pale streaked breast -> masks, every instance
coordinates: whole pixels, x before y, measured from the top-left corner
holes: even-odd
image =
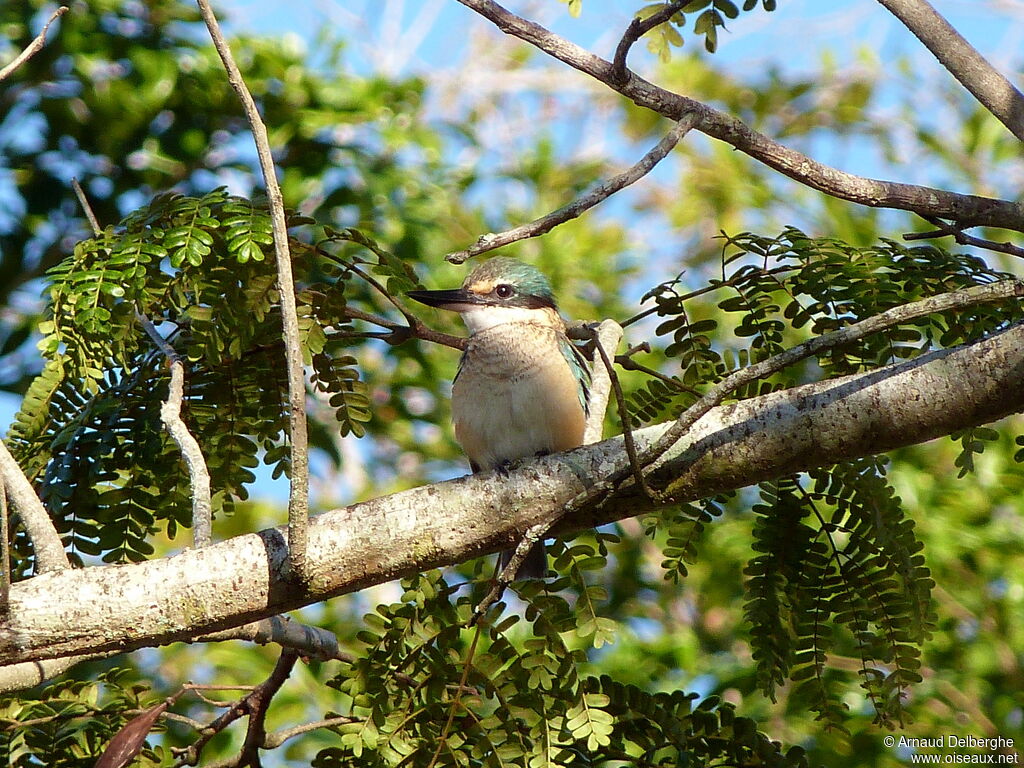
[[[578,446],[582,440],[585,417],[579,398],[579,384],[558,348],[558,331],[548,328],[515,324],[496,334],[497,329],[473,337],[453,390],[452,407],[456,438],[471,461],[483,469],[490,469],[503,462],[544,453],[558,452]]]

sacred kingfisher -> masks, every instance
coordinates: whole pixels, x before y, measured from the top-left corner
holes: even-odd
[[[585,358],[569,339],[548,280],[538,269],[510,258],[492,258],[473,270],[457,290],[411,291],[408,296],[427,305],[460,313],[470,335],[453,384],[452,409],[455,435],[474,471],[505,470],[514,460],[568,450],[581,445],[583,439],[590,374]],[[543,543],[536,545],[515,575],[517,579],[544,577],[547,569]],[[507,565],[513,551],[505,551],[500,558],[501,567]]]

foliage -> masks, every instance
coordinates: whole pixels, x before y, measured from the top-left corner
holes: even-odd
[[[145,333],[137,315],[147,318],[165,332],[189,367],[187,407],[189,425],[204,448],[217,512],[231,511],[234,498],[243,498],[260,458],[286,475],[286,385],[281,367],[266,361],[280,346],[280,318],[268,212],[220,189],[199,198],[164,195],[99,235],[78,244],[73,255],[48,271],[50,306],[39,346],[48,363],[11,427],[10,444],[30,477],[38,478],[59,531],[75,556],[102,556],[105,561],[140,560],[154,552],[147,540],[158,524],[187,525],[190,492],[173,443],[162,434],[158,408],[167,395],[163,353]],[[356,264],[319,248],[295,242],[296,297],[303,355],[314,371],[313,386],[327,394],[343,431],[361,435],[370,416],[366,391],[351,356],[336,354],[351,339],[360,339],[346,313],[346,286]],[[407,268],[363,235],[350,231],[342,238],[372,249],[374,259],[366,265],[396,281],[396,267],[412,288]],[[340,239],[337,233],[329,232],[324,244]],[[291,225],[308,223],[293,217]]]
[[[329,683],[345,696],[345,712],[353,721],[339,727],[340,745],[322,750],[312,764],[321,768],[351,764],[353,758],[365,765],[444,765],[459,764],[592,765],[623,758],[641,764],[708,764],[722,759],[733,765],[807,765],[800,749],[783,754],[781,747],[758,732],[754,722],[737,716],[732,707],[712,699],[699,702],[683,693],[655,694],[602,677],[580,677],[575,670],[583,650],[566,645],[564,638],[575,623],[567,600],[555,594],[534,597],[523,619],[532,623],[532,637],[520,644],[509,633],[521,620],[515,613],[502,619],[503,605],[494,607],[476,630],[466,628],[479,595],[447,581],[434,571],[405,582],[401,602],[378,606],[376,613],[368,615],[359,637],[364,652]]]
[[[0,721],[5,727],[0,730],[0,759],[13,768],[26,768],[43,765],[54,768],[78,768],[92,765],[110,739],[141,707],[140,698],[149,688],[132,682],[129,670],[115,668],[99,675],[92,681],[67,680],[48,685],[36,701],[7,697],[0,701]],[[165,750],[147,748],[142,751],[139,767],[161,765]]]
[[[725,295],[714,304],[722,320],[711,317],[693,318],[688,308],[696,294],[679,293],[680,277],[659,285],[643,298],[654,301],[654,312],[661,321],[654,333],[672,338],[664,353],[681,367],[681,373],[669,379],[654,379],[632,396],[638,424],[666,414],[676,415],[694,399],[694,385],[717,382],[739,368],[767,358],[804,339],[833,331],[906,303],[961,288],[1013,277],[972,255],[947,252],[933,246],[907,247],[888,239],[870,247],[856,247],[831,238],[813,238],[792,227],[773,238],[748,233],[723,237],[720,278],[712,278],[699,295]],[[1012,301],[1000,306],[989,305],[936,314],[862,339],[858,344],[831,348],[803,367],[804,375],[791,371],[735,392],[741,399],[824,376],[831,378],[866,371],[930,351],[972,341],[1021,319],[1020,305]],[[712,332],[725,322],[736,337],[750,340],[746,347],[715,349]],[[965,440],[965,451],[983,449],[978,439]]]
[[[734,20],[740,16],[741,7],[730,0],[692,0],[680,3],[676,0],[646,4],[636,14],[639,19],[646,19],[673,6],[678,6],[678,10],[672,14],[667,23],[661,24],[648,32],[648,49],[663,61],[669,61],[671,47],[681,47],[684,42],[681,33],[687,22],[687,14],[696,15],[693,24],[693,34],[704,37],[705,50],[713,54],[718,48],[718,29],[726,29],[726,20]],[[774,11],[777,6],[776,0],[743,0],[742,11],[749,12],[759,5],[766,11]],[[582,12],[583,0],[560,0],[567,4],[570,14],[577,16]]]

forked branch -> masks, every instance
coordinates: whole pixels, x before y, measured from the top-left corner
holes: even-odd
[[[624,81],[617,83],[615,65],[535,23],[515,15],[492,0],[458,0],[464,5],[491,21],[505,33],[523,40],[564,63],[596,79],[639,105],[674,120],[692,114],[696,116],[695,129],[724,142],[800,183],[834,197],[876,208],[893,208],[954,221],[960,226],[994,226],[1024,232],[1024,206],[1018,202],[957,193],[939,189],[862,177],[825,165],[754,130],[739,120],[705,104],[661,88],[627,70]]]

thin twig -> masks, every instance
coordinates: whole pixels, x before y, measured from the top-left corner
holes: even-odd
[[[630,357],[621,355],[616,357],[616,363],[620,365],[624,370],[634,370],[658,379],[674,389],[700,397],[700,392],[694,388],[687,386],[677,379],[644,365],[638,363]]]
[[[446,743],[452,727],[456,713],[461,701],[462,693],[466,686],[468,676],[482,630],[482,626],[479,622],[475,628],[474,635],[465,660],[460,681],[450,708],[448,717],[438,740],[437,748],[426,768],[434,768]]]
[[[681,138],[698,123],[697,113],[685,113],[674,125],[665,137],[637,163],[625,171],[607,180],[566,206],[533,221],[500,233],[490,233],[483,235],[471,246],[464,250],[448,254],[445,259],[454,264],[461,264],[470,258],[515,242],[545,234],[555,227],[577,217],[625,187],[637,181],[653,169],[676,145]]]
[[[77,178],[71,178],[71,185],[84,212],[94,234],[98,236],[102,233],[101,227],[84,191]]]
[[[657,26],[669,20],[686,4],[687,0],[676,0],[647,18],[634,17],[624,33],[616,48],[613,60],[613,69],[610,75],[612,82],[622,85],[628,77],[627,66],[627,57],[632,46],[644,35]]]
[[[289,739],[307,732],[323,728],[331,728],[341,725],[362,722],[362,718],[357,718],[342,716],[338,716],[318,721],[303,724],[288,729],[284,729],[265,735],[262,746],[266,750],[277,748]]]
[[[215,736],[223,731],[234,721],[244,716],[250,716],[250,726],[247,732],[246,744],[243,748],[243,755],[249,744],[249,734],[253,732],[253,720],[259,718],[257,729],[262,731],[263,719],[270,701],[287,679],[298,658],[297,650],[284,649],[269,677],[243,697],[232,703],[227,710],[202,729],[196,741],[187,748],[180,749],[172,747],[171,752],[177,757],[176,768],[186,765],[196,765],[207,743]]]
[[[32,545],[35,557],[35,569],[37,573],[53,572],[67,569],[70,565],[59,535],[48,513],[35,491],[4,443],[0,440],[0,476],[6,487],[7,497],[14,505]]]
[[[877,0],[902,22],[952,75],[993,115],[1020,140],[1024,142],[1024,95],[1001,73],[997,70],[926,0]]]
[[[549,521],[544,521],[531,526],[524,533],[504,568],[497,573],[491,588],[487,594],[474,609],[470,624],[476,624],[483,617],[493,604],[500,600],[505,591],[514,580],[521,566],[526,560],[533,547],[544,539],[547,532],[556,521],[561,517],[560,513]]]
[[[407,322],[411,323],[415,321],[415,316],[396,299],[396,297],[392,296],[378,280],[351,262],[345,262],[345,268],[352,272],[361,278],[381,294],[381,296],[395,307],[403,316]]]
[[[634,479],[641,492],[649,499],[656,500],[655,495],[649,487],[644,477],[642,468],[639,461],[628,410],[623,392],[611,360],[601,342],[597,340],[595,351],[600,357],[616,397],[616,401],[623,430],[624,447],[632,470]],[[619,332],[621,336],[621,326]]]
[[[718,290],[724,287],[731,286],[755,276],[770,276],[780,273],[796,271],[797,267],[791,266],[782,266],[769,269],[760,269],[755,273],[742,273],[725,280],[720,280],[676,297],[676,301],[681,302]],[[658,305],[639,312],[621,323],[624,329],[625,328],[659,311]]]
[[[193,545],[198,548],[208,546],[212,540],[212,504],[210,475],[201,447],[180,416],[184,395],[184,364],[177,352],[158,332],[148,317],[136,309],[136,320],[159,348],[166,359],[171,372],[171,378],[167,398],[160,408],[161,420],[180,451],[188,469],[192,499]]]
[[[932,231],[916,233],[907,233],[902,236],[904,240],[911,241],[933,239],[952,236],[957,244],[971,246],[1014,256],[1020,258],[1024,258],[1024,249],[1009,242],[1000,243],[968,235],[959,228],[937,218],[933,217],[923,217],[930,223],[939,228]]]
[[[306,581],[308,529],[308,443],[305,402],[305,379],[286,221],[282,195],[278,182],[267,131],[256,104],[245,83],[208,0],[197,0],[203,18],[227,73],[229,82],[241,102],[254,139],[268,196],[276,258],[289,394],[290,478],[288,536],[288,560],[292,575],[302,584]]]
[[[51,15],[36,38],[11,62],[0,69],[0,82],[8,77],[41,49],[42,49],[46,41],[46,36],[51,25],[54,21],[65,14],[70,9],[66,6],[60,6]]]

